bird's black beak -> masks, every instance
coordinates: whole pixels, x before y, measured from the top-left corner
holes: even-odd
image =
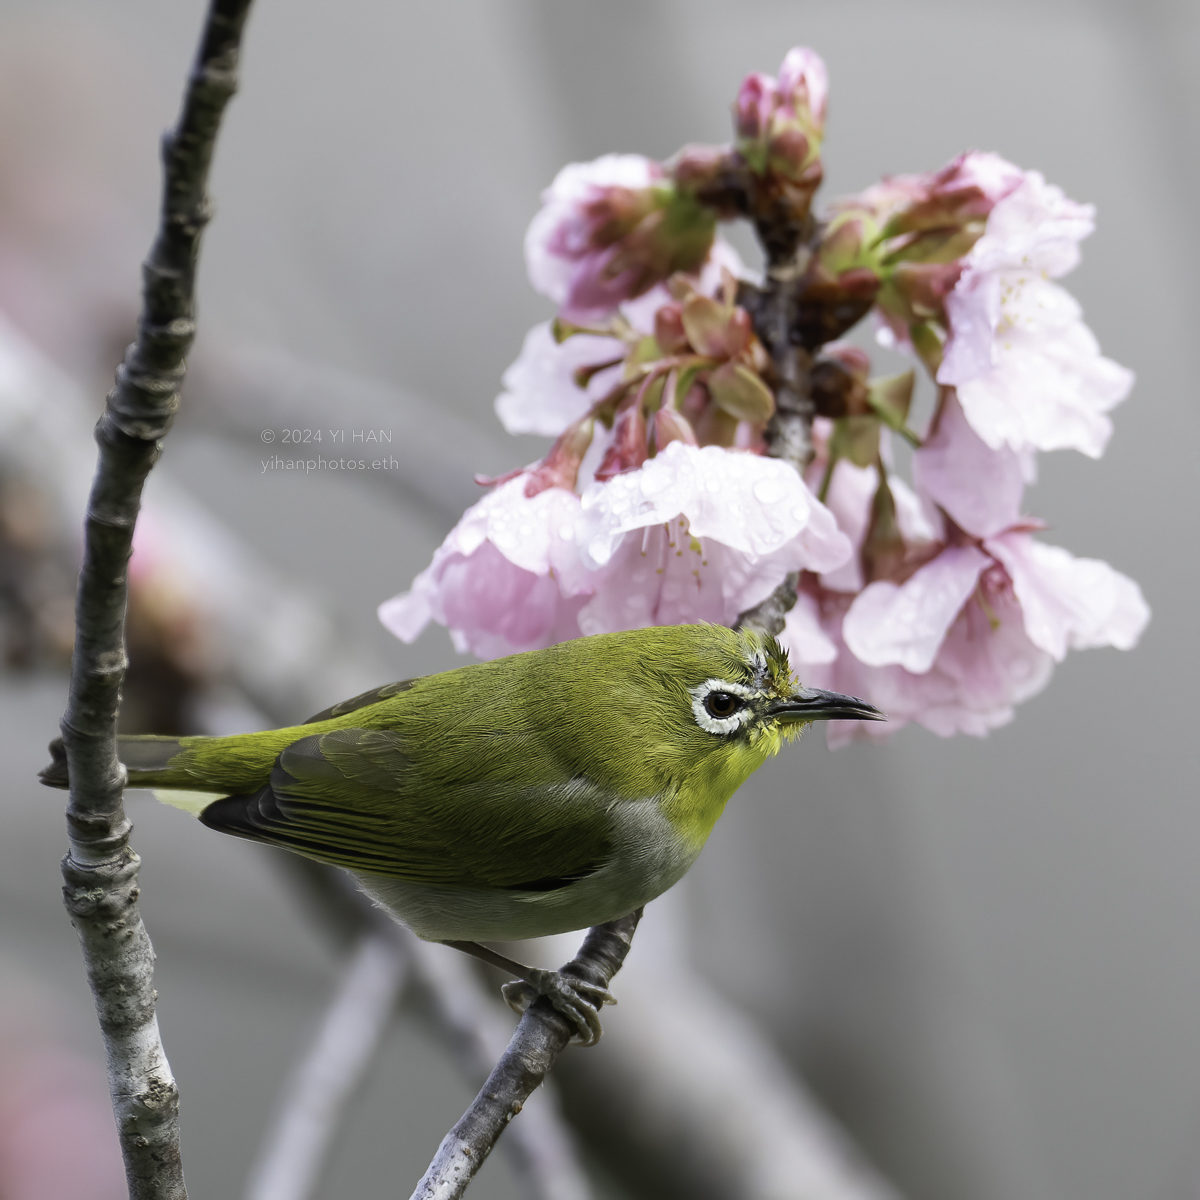
[[[796,695],[785,701],[778,702],[768,710],[768,715],[787,723],[796,723],[823,720],[859,720],[886,721],[886,716],[871,704],[852,696],[814,688],[802,688]]]

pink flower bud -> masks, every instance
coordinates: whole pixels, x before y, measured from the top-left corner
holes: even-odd
[[[697,446],[696,436],[687,420],[678,411],[664,407],[656,411],[654,418],[654,432],[656,453],[660,453],[667,445],[674,441],[680,441],[692,446]]]
[[[676,187],[660,165],[642,157],[609,155],[588,164],[573,164],[563,169],[543,196],[543,206],[527,230],[525,250],[528,272],[534,288],[557,302],[567,319],[584,322],[609,315],[622,301],[641,295],[675,271],[695,271],[705,262],[713,243],[716,216],[692,195]]]
[[[778,79],[755,72],[744,79],[733,107],[738,149],[753,171],[759,174],[770,172],[798,180],[812,169],[818,157],[825,123],[828,88],[827,73],[823,61],[809,48],[797,47],[790,51],[783,61]],[[819,180],[818,175],[812,182],[814,187]]]
[[[664,355],[676,354],[686,349],[688,342],[687,334],[684,325],[681,305],[672,303],[661,306],[654,315],[654,337]]]
[[[613,437],[595,474],[595,479],[602,482],[630,470],[640,467],[648,458],[647,435],[645,416],[639,403],[631,402],[618,413]]]
[[[580,465],[593,440],[595,421],[590,416],[570,426],[559,436],[548,455],[528,475],[524,494],[530,499],[549,487],[559,487],[574,491],[576,486]]]
[[[777,100],[776,80],[757,71],[746,76],[739,90],[734,106],[735,128],[738,138],[745,141],[756,142],[766,137]]]
[[[778,82],[778,91],[780,102],[819,133],[823,133],[827,110],[828,82],[827,68],[818,54],[808,47],[795,47],[788,52],[781,66]]]

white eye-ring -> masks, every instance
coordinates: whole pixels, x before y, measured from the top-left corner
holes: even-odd
[[[697,723],[705,731],[718,735],[725,735],[735,732],[750,719],[752,712],[747,702],[759,693],[743,684],[719,679],[711,679],[691,690],[693,714]]]

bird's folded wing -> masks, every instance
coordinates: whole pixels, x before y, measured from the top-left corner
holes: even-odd
[[[602,866],[611,854],[608,811],[615,799],[585,778],[542,778],[518,787],[497,775],[492,781],[476,760],[457,780],[452,764],[439,763],[436,773],[423,769],[405,752],[402,736],[393,730],[341,729],[300,739],[279,754],[268,785],[252,795],[230,796],[207,807],[200,819],[210,826],[348,868],[433,885],[545,891],[583,877]]]

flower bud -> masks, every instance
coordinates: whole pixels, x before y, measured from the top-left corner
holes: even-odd
[[[868,583],[881,579],[897,579],[906,565],[906,546],[897,519],[895,500],[885,475],[881,471],[879,484],[872,501],[870,518],[860,553],[864,577]]]
[[[622,473],[640,467],[648,458],[646,423],[642,405],[636,402],[630,402],[618,413],[613,437],[595,474],[596,480],[602,482]]]
[[[810,373],[810,388],[818,416],[837,418],[866,415],[870,412],[867,384],[871,364],[865,353],[857,347],[839,343],[830,343],[823,348]]]
[[[754,172],[761,175],[771,172],[796,181],[818,160],[824,127],[828,92],[827,75],[823,61],[811,49],[796,47],[784,59],[778,79],[759,73],[752,73],[743,81],[734,106],[734,120],[738,150]]]
[[[745,212],[745,163],[741,155],[731,146],[687,145],[666,166],[667,173],[681,193],[694,197],[709,209],[718,220],[732,220]]]
[[[594,436],[595,422],[593,418],[587,417],[568,427],[558,438],[545,458],[529,473],[525,487],[525,496],[532,498],[550,487],[560,487],[573,491],[577,483],[579,468]]]
[[[668,407],[660,407],[654,416],[654,436],[656,453],[661,452],[671,441],[682,441],[691,446],[698,445],[696,435],[686,418],[679,412]]]
[[[642,294],[675,271],[694,271],[702,265],[712,247],[716,215],[691,194],[676,187],[660,165],[638,156],[610,155],[586,164],[572,164],[562,170],[543,196],[543,206],[528,229],[525,246],[527,267],[533,287],[559,304],[565,317],[579,322],[606,316],[624,301]]]
[[[751,142],[763,141],[768,136],[777,96],[775,79],[760,72],[752,72],[743,80],[734,105],[734,123],[737,136],[740,141]]]
[[[749,346],[753,336],[749,314],[741,307],[727,306],[707,296],[695,295],[687,300],[681,311],[681,321],[689,342],[698,354],[720,358],[729,358],[743,353]]]

